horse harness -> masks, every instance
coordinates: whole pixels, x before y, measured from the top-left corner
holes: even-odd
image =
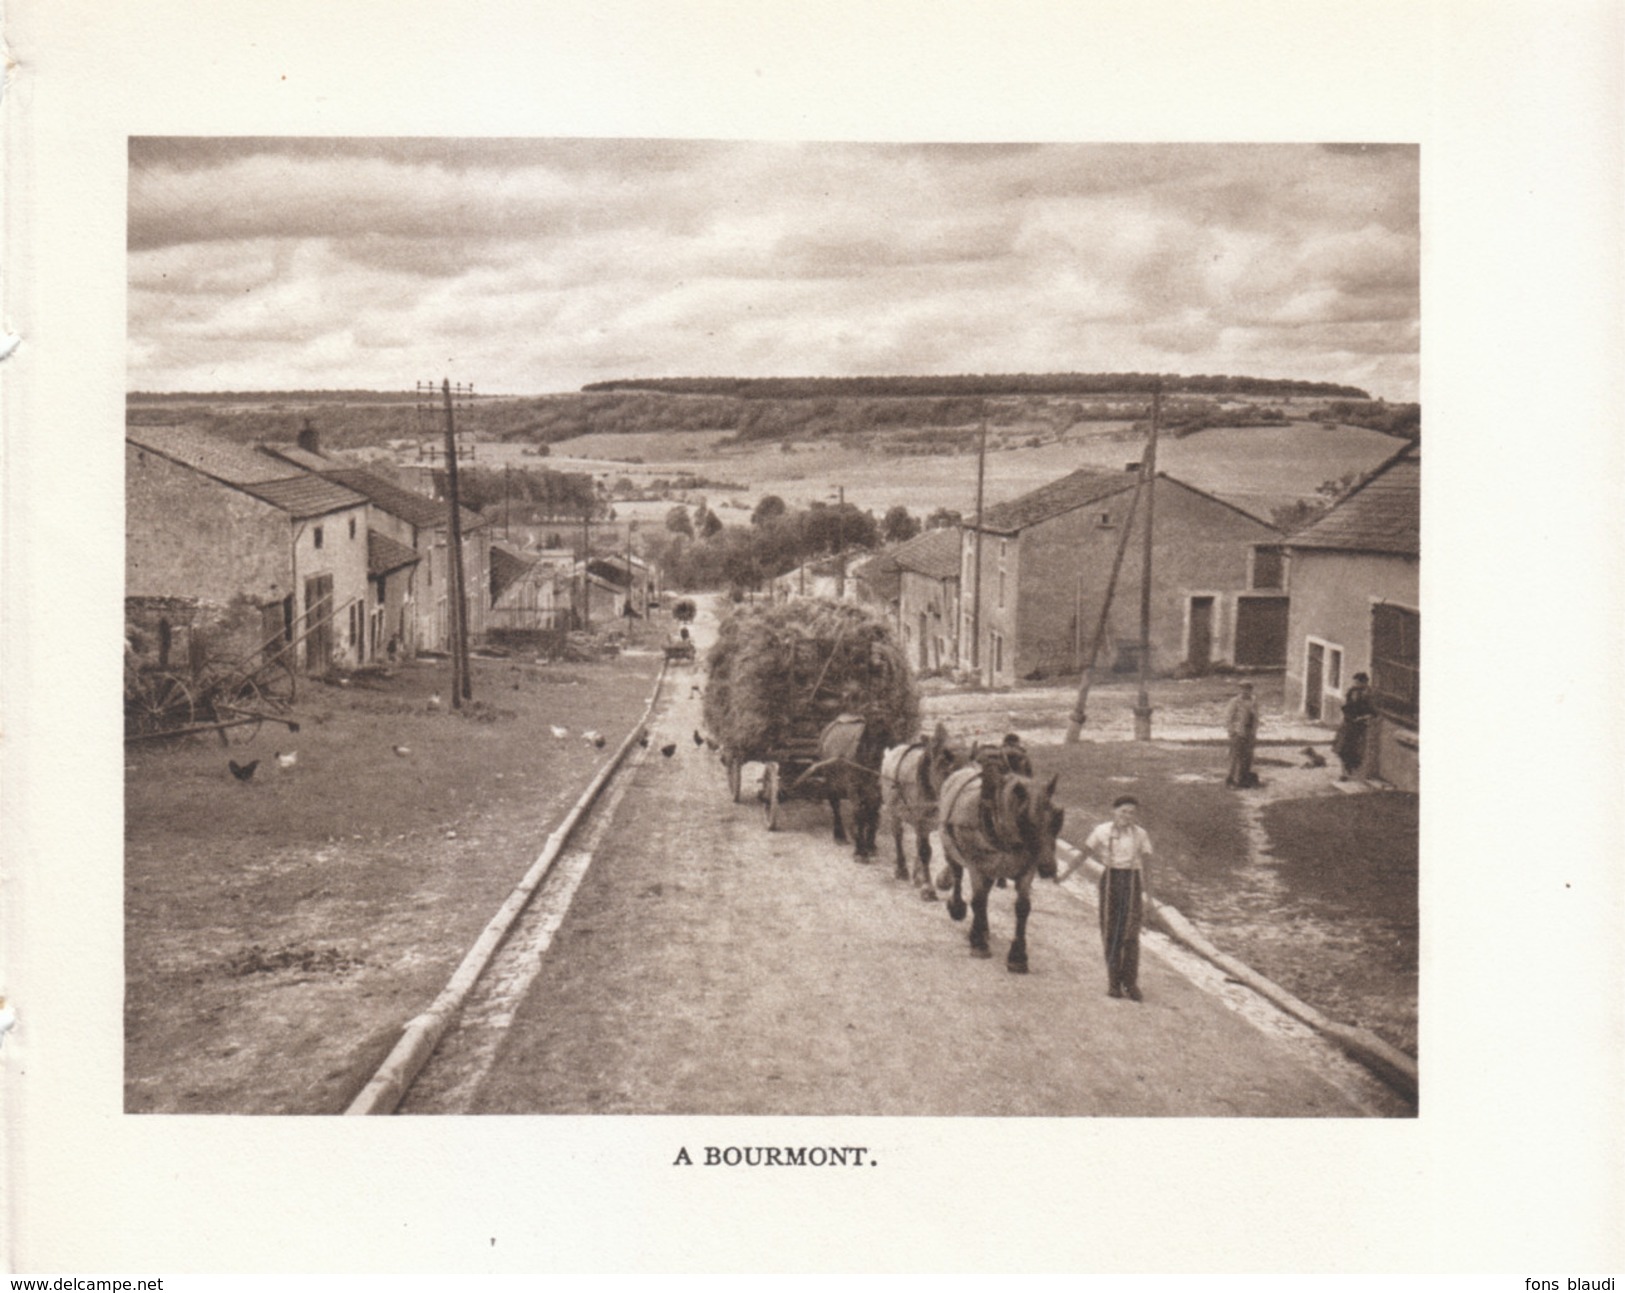
[[[983,796],[979,784],[976,793],[979,801],[977,815],[979,831],[994,851],[1012,854],[1025,850],[1028,841],[1018,833],[1013,842],[1000,831],[999,816],[993,806],[997,800]],[[961,778],[956,785],[944,788],[949,797],[945,798],[940,808],[941,830],[960,853],[964,852],[954,821],[954,811],[959,801],[973,782],[981,782],[987,773],[979,768],[974,775]]]
[[[930,760],[924,755],[928,748],[928,742],[920,740],[908,745],[897,759],[896,767],[899,772],[909,756],[916,753],[920,755],[914,778],[918,785],[923,801],[930,802],[933,798],[929,782]],[[900,792],[902,788],[902,778],[894,774],[892,781]]]

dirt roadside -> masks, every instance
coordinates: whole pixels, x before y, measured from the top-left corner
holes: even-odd
[[[456,711],[447,700],[447,666],[426,661],[404,666],[386,681],[304,685],[296,711],[302,730],[294,738],[265,726],[252,746],[227,749],[202,738],[167,747],[132,747],[126,758],[126,906],[125,1109],[133,1113],[339,1113],[392,1046],[403,1023],[431,1002],[477,934],[536,856],[548,835],[642,711],[661,661],[653,651],[587,664],[540,665],[520,660],[476,660],[473,704]],[[247,783],[232,778],[227,759],[259,762]],[[298,760],[285,770],[274,756],[292,751]],[[606,739],[602,748],[582,734],[596,730]]]

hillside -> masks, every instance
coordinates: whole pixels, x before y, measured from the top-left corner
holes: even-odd
[[[961,453],[973,445],[984,410],[991,426],[1045,441],[1087,423],[1135,423],[1149,414],[1144,374],[987,378],[773,380],[695,379],[529,397],[483,396],[458,406],[458,429],[483,440],[549,445],[588,436],[721,431],[730,441],[796,443],[849,439],[881,432],[904,453]],[[436,401],[417,402],[410,392],[131,393],[126,416],[131,425],[187,422],[245,442],[291,439],[307,417],[333,448],[358,448],[443,434],[442,414]],[[1370,400],[1354,387],[1201,377],[1164,380],[1164,427],[1175,436],[1213,427],[1305,422],[1340,423],[1407,437],[1419,433],[1419,408]]]

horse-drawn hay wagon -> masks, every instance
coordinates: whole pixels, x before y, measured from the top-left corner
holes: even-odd
[[[914,677],[888,623],[874,612],[852,603],[803,599],[778,605],[737,610],[723,621],[708,656],[704,710],[706,725],[720,745],[733,799],[740,801],[745,763],[762,764],[761,798],[767,829],[777,829],[781,802],[794,792],[829,796],[836,813],[836,838],[843,838],[839,809],[841,782],[852,760],[829,757],[829,731],[861,723],[870,745],[912,735],[919,723],[919,697]],[[856,745],[866,738],[854,731]]]

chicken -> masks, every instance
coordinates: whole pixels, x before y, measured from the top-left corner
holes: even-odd
[[[274,756],[279,768],[283,770],[290,770],[296,765],[298,756],[297,751],[283,752],[277,751]]]
[[[661,753],[663,757],[670,758],[675,753],[677,746],[675,742],[671,742],[661,747]]]
[[[647,749],[650,745],[650,738],[647,732],[640,734],[638,743],[641,748]]]
[[[714,752],[719,749],[718,743],[711,738],[707,737],[705,739],[705,744],[708,749]]]
[[[693,741],[697,747],[703,746],[704,742],[704,738],[700,732],[697,729],[693,734]]]
[[[1306,757],[1305,766],[1312,768],[1324,768],[1327,764],[1326,759],[1311,746],[1304,746],[1302,752]]]
[[[605,743],[605,739],[602,734],[595,730],[587,730],[582,733],[582,738],[584,742],[602,748]]]
[[[429,709],[433,710],[441,708],[441,695],[437,692],[432,694],[427,703]]]
[[[409,746],[403,745],[394,745],[393,752],[398,756],[404,758],[409,756],[412,752]]]
[[[550,725],[550,732],[555,739],[565,739],[569,734],[569,729],[555,725]]]
[[[241,782],[248,782],[253,776],[260,761],[256,759],[244,765],[240,765],[233,760],[228,760],[228,767],[233,777]]]

